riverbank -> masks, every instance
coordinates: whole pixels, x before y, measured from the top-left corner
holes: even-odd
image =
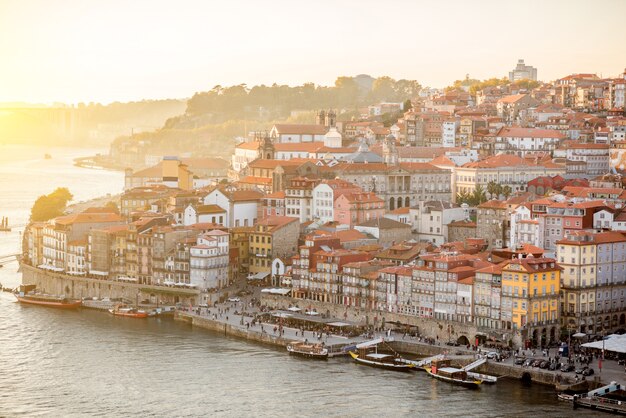
[[[199,328],[227,336],[241,339],[255,343],[273,346],[284,350],[287,356],[286,345],[295,340],[302,341],[306,339],[313,341],[318,340],[316,335],[310,331],[305,331],[304,335],[298,330],[291,328],[284,328],[284,335],[278,335],[274,330],[274,323],[261,323],[251,327],[246,327],[247,318],[242,323],[240,315],[236,316],[223,314],[216,319],[211,315],[201,315],[188,311],[177,311],[174,316],[174,320]],[[476,358],[477,352],[458,347],[443,346],[435,344],[427,344],[402,335],[392,334],[394,341],[388,343],[389,347],[393,350],[415,358],[422,358],[442,354],[446,355],[461,367],[473,362]],[[505,362],[488,361],[472,371],[502,378],[507,378],[529,383],[536,383],[555,387],[557,380],[557,373],[537,368],[526,368]],[[339,345],[351,345],[367,340],[363,337],[351,338],[332,335],[319,340],[328,346]],[[563,381],[569,377],[562,377]]]

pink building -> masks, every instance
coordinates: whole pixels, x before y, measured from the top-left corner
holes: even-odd
[[[370,192],[348,192],[340,195],[334,202],[334,221],[351,226],[352,227],[358,224],[374,219],[383,218],[385,211],[384,201],[374,193]]]

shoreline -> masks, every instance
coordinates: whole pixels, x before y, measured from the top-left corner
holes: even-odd
[[[225,336],[245,340],[250,342],[282,349],[287,356],[286,345],[299,338],[287,338],[266,333],[262,333],[257,329],[249,329],[219,320],[214,319],[186,311],[177,310],[174,315],[174,320],[183,323]],[[528,369],[509,364],[488,361],[472,371],[508,379],[516,380],[522,383],[533,383],[556,388],[557,383],[554,374],[538,369]],[[476,352],[464,350],[462,355],[452,355],[448,353],[452,347],[427,344],[415,341],[395,339],[387,344],[394,350],[401,353],[423,358],[439,354],[446,354],[455,362],[462,366],[469,364],[476,360]],[[358,341],[348,341],[353,344]]]

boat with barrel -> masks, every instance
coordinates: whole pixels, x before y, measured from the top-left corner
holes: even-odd
[[[348,351],[349,354],[357,363],[374,367],[397,371],[410,371],[415,368],[414,364],[409,363],[389,347],[389,349],[394,354],[386,353],[378,353],[378,344],[387,344],[383,338],[379,338],[374,340],[358,344],[355,347],[357,351]]]
[[[425,366],[424,369],[431,377],[447,382],[464,386],[470,388],[477,388],[483,383],[482,380],[470,377],[465,370],[457,368],[451,366],[451,361],[448,359],[439,359],[432,361],[430,366]]]
[[[303,357],[308,358],[326,360],[328,357],[328,349],[322,344],[309,343],[308,341],[292,341],[287,346],[287,350],[289,354]]]
[[[139,310],[133,307],[125,307],[117,306],[108,310],[109,312],[115,316],[127,317],[134,318],[147,318],[149,315],[147,311]]]
[[[79,308],[82,304],[81,300],[70,299],[64,296],[51,295],[40,293],[31,292],[27,293],[19,291],[14,294],[17,299],[20,303],[44,306],[48,307],[64,309],[74,309]]]

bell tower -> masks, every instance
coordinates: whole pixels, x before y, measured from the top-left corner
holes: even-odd
[[[259,146],[258,150],[260,159],[275,159],[275,148],[272,140],[266,130],[262,138],[259,138]]]
[[[390,134],[383,140],[382,149],[383,158],[383,162],[388,165],[397,165],[399,159],[398,152],[396,146],[396,140],[394,136]]]
[[[326,121],[326,113],[324,110],[320,110],[317,115],[316,118],[316,124],[319,125],[325,125]]]
[[[326,117],[325,124],[328,128],[332,128],[336,127],[336,114],[332,109],[327,112]]]

